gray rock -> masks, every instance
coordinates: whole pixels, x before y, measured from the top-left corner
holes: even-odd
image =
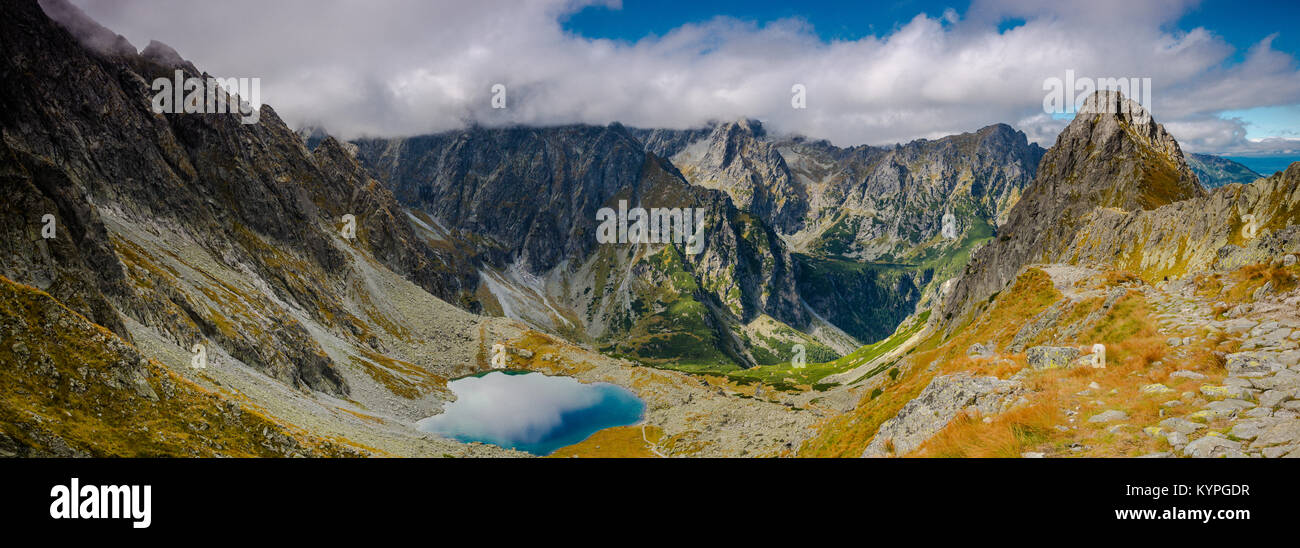
[[[984,358],[991,357],[994,353],[994,349],[991,344],[988,345],[977,343],[969,347],[967,351],[967,356],[977,358]]]
[[[1294,372],[1289,370],[1283,369],[1271,376],[1254,378],[1248,379],[1252,387],[1263,390],[1282,389],[1293,389],[1300,388],[1300,374]]]
[[[1238,398],[1249,397],[1249,391],[1243,387],[1237,386],[1227,386],[1203,385],[1200,389],[1201,394],[1209,398]]]
[[[1226,366],[1230,376],[1263,375],[1283,368],[1276,360],[1273,353],[1254,351],[1232,353],[1226,356]]]
[[[1182,449],[1182,453],[1186,456],[1197,458],[1207,458],[1226,457],[1232,454],[1239,454],[1241,444],[1218,436],[1205,436],[1189,443]]]
[[[1235,437],[1246,440],[1251,440],[1256,438],[1261,434],[1280,423],[1282,419],[1266,418],[1259,418],[1241,421],[1235,424],[1230,433]]]
[[[1279,422],[1261,433],[1257,436],[1251,447],[1266,447],[1278,445],[1288,445],[1300,443],[1300,421],[1294,420],[1279,420]]]
[[[1261,407],[1256,407],[1245,412],[1244,415],[1251,418],[1260,418],[1272,416],[1273,412],[1271,408]]]
[[[1206,375],[1197,372],[1184,370],[1180,370],[1170,374],[1170,377],[1184,378],[1195,379],[1203,379],[1207,378]]]
[[[1128,419],[1128,414],[1122,411],[1116,410],[1109,410],[1098,414],[1088,419],[1088,422],[1094,423],[1111,422]]]
[[[1192,414],[1191,417],[1198,417],[1210,420],[1235,417],[1240,412],[1256,406],[1252,403],[1241,400],[1229,399],[1212,402],[1205,406],[1205,408]]]
[[[995,377],[975,377],[965,373],[936,376],[925,389],[914,399],[906,403],[896,416],[884,422],[871,442],[863,452],[863,457],[884,456],[888,454],[887,445],[892,444],[893,454],[902,455],[912,451],[949,423],[961,411],[972,411],[984,415],[994,415],[1013,405],[1022,390],[1019,382],[999,379]]]
[[[1037,370],[1069,367],[1074,359],[1079,356],[1080,352],[1077,348],[1071,347],[1036,346],[1028,349],[1026,353],[1028,363],[1032,368]]]
[[[1262,449],[1262,453],[1265,458],[1276,458],[1285,457],[1299,449],[1300,449],[1300,446],[1275,446]]]
[[[1158,424],[1164,429],[1182,433],[1189,434],[1204,427],[1199,424],[1180,418],[1170,418],[1162,421]]]
[[[1288,390],[1267,390],[1259,395],[1259,402],[1261,407],[1270,408],[1274,408],[1293,398],[1293,392]]]

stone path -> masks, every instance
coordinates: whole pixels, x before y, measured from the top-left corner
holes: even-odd
[[[1213,308],[1218,303],[1205,303],[1194,295],[1191,283],[1180,283],[1161,288],[1146,288],[1146,297],[1156,310],[1161,332],[1169,335],[1168,344],[1174,349],[1169,359],[1182,358],[1199,333],[1218,334],[1242,341],[1238,351],[1223,355],[1228,373],[1221,384],[1202,384],[1198,394],[1183,394],[1183,401],[1190,400],[1200,408],[1182,417],[1172,417],[1143,429],[1147,435],[1165,438],[1179,455],[1191,457],[1300,457],[1300,310],[1294,297],[1283,299],[1264,296],[1257,302],[1230,308],[1223,319],[1216,319]],[[1172,375],[1196,379],[1204,377],[1192,371],[1179,371]]]

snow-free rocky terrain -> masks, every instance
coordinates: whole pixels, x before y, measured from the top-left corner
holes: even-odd
[[[1006,125],[890,147],[841,147],[796,136],[770,135],[757,120],[740,120],[689,130],[597,126],[474,128],[428,136],[340,141],[321,128],[290,129],[268,105],[254,125],[224,114],[154,114],[149,81],[203,72],[163,43],[138,49],[63,0],[16,0],[0,3],[0,186],[0,456],[528,456],[492,445],[460,443],[416,430],[416,421],[440,412],[453,397],[447,381],[491,369],[492,347],[505,345],[509,367],[626,386],[647,403],[644,424],[604,430],[555,456],[1300,456],[1300,265],[1300,166],[1247,183],[1203,184],[1197,172],[1242,176],[1234,166],[1197,158],[1194,169],[1160,123],[1116,93],[1098,92],[1046,152]],[[621,201],[644,207],[696,208],[706,213],[700,254],[680,244],[599,244],[596,211]],[[956,238],[942,236],[943,213],[956,217]],[[797,344],[806,350],[806,367],[791,366]],[[356,219],[355,236],[343,231],[346,214]],[[191,367],[200,346],[206,367]]]

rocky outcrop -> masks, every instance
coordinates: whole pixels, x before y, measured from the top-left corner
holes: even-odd
[[[905,404],[895,417],[886,421],[882,424],[862,456],[869,457],[892,455],[904,455],[915,449],[949,424],[958,413],[967,412],[987,416],[999,413],[1015,405],[1022,390],[1019,382],[1011,380],[1001,380],[996,377],[976,377],[964,373],[936,376],[917,397]]]
[[[1030,348],[1026,351],[1027,362],[1032,369],[1043,369],[1066,368],[1071,366],[1080,353],[1079,349],[1072,347],[1035,346]]]
[[[1180,278],[1189,274],[1213,269],[1230,270],[1249,264],[1269,261],[1300,250],[1300,207],[1300,165],[1293,165],[1285,171],[1247,185],[1230,185],[1216,189],[1207,195],[1174,203],[1152,210],[1125,212],[1099,208],[1083,218],[1081,228],[1060,255],[1074,262],[1108,264],[1136,273],[1151,282]]]
[[[768,140],[763,126],[756,120],[741,120],[717,125],[706,138],[681,149],[672,159],[689,181],[694,184],[725,191],[739,209],[751,212],[782,234],[793,234],[802,229],[809,206],[806,186],[797,183],[775,143]]]

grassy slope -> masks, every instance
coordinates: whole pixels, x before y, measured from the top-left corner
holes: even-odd
[[[98,457],[218,456],[288,456],[292,454],[332,456],[361,455],[344,440],[321,439],[282,424],[245,405],[199,387],[154,361],[143,361],[135,348],[69,309],[44,292],[0,277],[0,351],[0,428],[6,436],[39,453],[51,451],[64,455],[64,448]]]
[[[1107,348],[1106,368],[1079,367],[1033,372],[1024,379],[1029,402],[985,421],[979,416],[961,415],[910,455],[940,457],[1016,457],[1028,450],[1059,456],[1133,456],[1170,449],[1164,440],[1143,434],[1140,429],[1168,417],[1186,415],[1189,420],[1206,422],[1191,404],[1165,408],[1160,405],[1187,391],[1195,393],[1205,384],[1218,385],[1226,375],[1221,355],[1236,351],[1241,341],[1223,333],[1206,330],[1184,333],[1195,340],[1173,352],[1157,327],[1152,306],[1142,292],[1130,289],[1105,313],[1087,323],[1086,318],[1101,308],[1101,297],[1068,303],[1057,322],[1030,341],[1030,346],[1047,343],[1086,346],[1102,342]],[[1006,378],[1025,367],[1024,353],[990,358],[970,358],[964,352],[971,344],[992,340],[1004,349],[1021,327],[1061,297],[1045,273],[1032,269],[1023,274],[981,314],[945,341],[936,336],[921,344],[911,357],[913,365],[881,392],[864,398],[853,412],[830,420],[801,450],[800,456],[857,456],[869,444],[877,429],[924,389],[936,375],[964,372]],[[1252,265],[1227,274],[1196,278],[1200,297],[1224,302],[1217,313],[1251,300],[1253,291],[1268,281],[1285,290],[1300,283],[1300,265],[1285,268],[1275,265]],[[1140,283],[1135,274],[1112,271],[1092,281],[1096,290]],[[1088,423],[1087,417],[1111,409],[1128,413],[1127,426],[1112,430],[1113,423]],[[1201,435],[1228,435],[1226,420],[1210,421]],[[1170,376],[1177,370],[1197,371],[1208,378],[1201,380]],[[1143,387],[1159,382],[1173,391],[1159,394],[1141,392]],[[1064,335],[1067,327],[1078,322],[1080,329],[1072,338]],[[1077,410],[1077,415],[1066,416],[1066,409]],[[1074,452],[1070,446],[1083,446],[1083,451]],[[1072,425],[1064,432],[1057,425]]]
[[[790,362],[766,365],[730,373],[730,377],[738,382],[761,382],[783,390],[793,390],[802,388],[821,389],[830,388],[818,382],[827,376],[848,371],[880,356],[896,348],[923,328],[929,315],[927,311],[886,339],[864,346],[845,356],[829,361],[813,363],[811,358],[804,368],[795,369]],[[874,376],[885,369],[869,372],[865,377]]]
[[[864,397],[852,412],[831,419],[814,438],[805,443],[800,452],[801,456],[824,457],[856,457],[865,449],[881,424],[896,415],[905,403],[916,397],[939,371],[930,371],[926,365],[937,361],[955,369],[969,364],[964,351],[972,344],[993,339],[1004,345],[1009,342],[1025,319],[1038,313],[1060,297],[1046,274],[1037,270],[1030,270],[1019,278],[1009,290],[994,302],[990,311],[945,342],[936,334],[920,344],[910,359],[919,366],[909,368],[874,397]]]

